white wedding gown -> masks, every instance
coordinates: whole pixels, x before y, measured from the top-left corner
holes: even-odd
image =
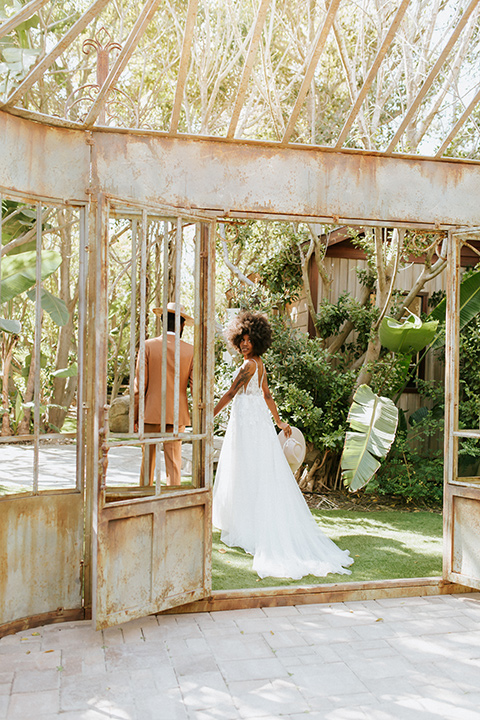
[[[213,491],[213,525],[221,530],[221,540],[228,546],[242,548],[253,556],[253,568],[261,578],[269,576],[299,579],[306,575],[324,576],[330,573],[351,574],[347,567],[353,563],[348,550],[342,551],[318,527],[299,488],[286,459],[276,433],[270,413],[262,394],[257,368],[247,386],[235,396],[219,460]]]

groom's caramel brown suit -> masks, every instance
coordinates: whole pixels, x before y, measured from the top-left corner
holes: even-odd
[[[167,334],[167,364],[166,395],[162,398],[162,354],[163,342],[162,337],[156,337],[145,341],[145,388],[144,433],[157,433],[161,431],[162,404],[165,404],[166,418],[166,433],[172,433],[174,425],[174,388],[175,366],[175,333],[170,331]],[[179,396],[179,432],[184,432],[186,425],[191,425],[187,399],[187,387],[192,384],[193,364],[193,346],[180,339]],[[164,452],[167,481],[167,485],[179,485],[181,481],[181,440],[164,442]],[[156,450],[155,444],[143,446],[148,456],[149,469],[148,476],[148,485],[154,485]],[[139,364],[138,359],[134,386],[135,404],[135,420],[138,421],[139,394]],[[141,465],[140,484],[146,484],[144,468],[145,454],[144,451]]]

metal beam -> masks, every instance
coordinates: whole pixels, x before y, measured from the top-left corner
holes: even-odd
[[[284,147],[271,143],[166,136],[160,133],[141,131],[135,133],[106,129],[94,130],[92,134],[46,126],[0,112],[0,187],[11,192],[30,193],[32,197],[62,198],[70,202],[89,198],[89,167],[93,172],[95,192],[104,192],[128,202],[143,203],[149,207],[177,207],[191,213],[198,211],[221,217],[234,216],[286,219],[310,219],[314,221],[381,224],[430,228],[480,224],[480,207],[477,200],[480,183],[480,162],[400,156],[386,157],[379,153],[354,150],[337,150],[298,145]],[[89,166],[89,150],[93,160]]]
[[[8,107],[15,104],[17,100],[21,98],[56,60],[64,51],[100,12],[108,4],[109,0],[96,0],[92,6],[88,9],[70,29],[59,42],[32,70],[9,97],[2,107]]]
[[[145,4],[134,25],[124,45],[98,94],[84,122],[84,126],[88,128],[92,127],[97,119],[104,105],[107,95],[121,74],[131,56],[137,47],[138,43],[151,20],[159,5],[162,0],[149,0]]]
[[[187,12],[185,30],[182,47],[179,70],[173,107],[170,128],[171,133],[177,132],[181,106],[183,101],[184,91],[190,56],[191,47],[198,6],[198,0],[189,0]]]
[[[431,227],[480,224],[480,207],[477,200],[480,183],[480,163],[411,158],[387,157],[374,153],[293,146],[283,147],[251,142],[233,143],[223,139],[205,140],[151,136],[132,137],[128,134],[109,132],[94,132],[99,184],[108,193],[118,197],[133,197],[139,201],[188,209],[208,211],[221,217],[232,215],[285,219],[315,218],[327,222],[370,223]]]
[[[242,76],[238,87],[231,119],[226,137],[230,139],[234,137],[241,110],[243,106],[251,73],[258,48],[266,16],[271,0],[262,0],[256,18],[255,24],[242,73]]]
[[[32,0],[24,6],[20,11],[0,25],[0,38],[4,37],[13,30],[20,24],[31,17],[34,13],[45,5],[49,0]]]
[[[399,140],[410,121],[414,116],[417,110],[441,69],[445,62],[452,48],[458,39],[463,29],[467,23],[471,15],[479,3],[480,0],[472,0],[466,9],[442,52],[428,75],[422,87],[408,109],[394,137],[387,148],[386,153],[393,153]]]
[[[283,145],[288,143],[292,135],[300,112],[313,79],[318,62],[334,20],[340,1],[341,0],[332,0],[328,8],[323,25],[320,26],[313,44],[310,56],[302,83],[282,140]]]
[[[456,136],[461,128],[469,118],[477,104],[480,102],[480,91],[479,89],[475,96],[458,120],[449,134],[437,152],[435,157],[441,157],[452,141]]]
[[[341,148],[367,94],[369,89],[376,77],[379,68],[393,40],[397,30],[403,18],[410,1],[411,0],[403,0],[396,13],[393,21],[378,52],[373,64],[358,95],[347,119],[345,123],[335,146],[336,149]]]
[[[87,189],[89,185],[90,163],[90,147],[85,132],[60,128],[52,128],[0,111],[0,186],[37,198],[66,198],[83,202],[88,201]]]

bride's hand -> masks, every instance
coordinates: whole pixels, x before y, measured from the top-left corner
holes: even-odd
[[[292,434],[291,426],[287,423],[283,421],[280,421],[278,425],[284,432],[286,438],[289,438]]]

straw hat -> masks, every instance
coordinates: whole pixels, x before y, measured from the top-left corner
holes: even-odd
[[[179,307],[179,313],[181,317],[185,320],[186,325],[194,325],[194,319],[186,313],[185,307],[180,304]],[[167,305],[167,312],[171,313],[175,313],[177,306],[175,302],[169,302]],[[163,308],[154,307],[152,310],[156,315],[161,316],[163,315]]]
[[[301,431],[295,427],[291,427],[292,433],[290,437],[287,439],[283,430],[279,433],[278,437],[288,463],[293,473],[295,473],[303,462],[305,458],[306,450],[306,445],[304,437]]]

